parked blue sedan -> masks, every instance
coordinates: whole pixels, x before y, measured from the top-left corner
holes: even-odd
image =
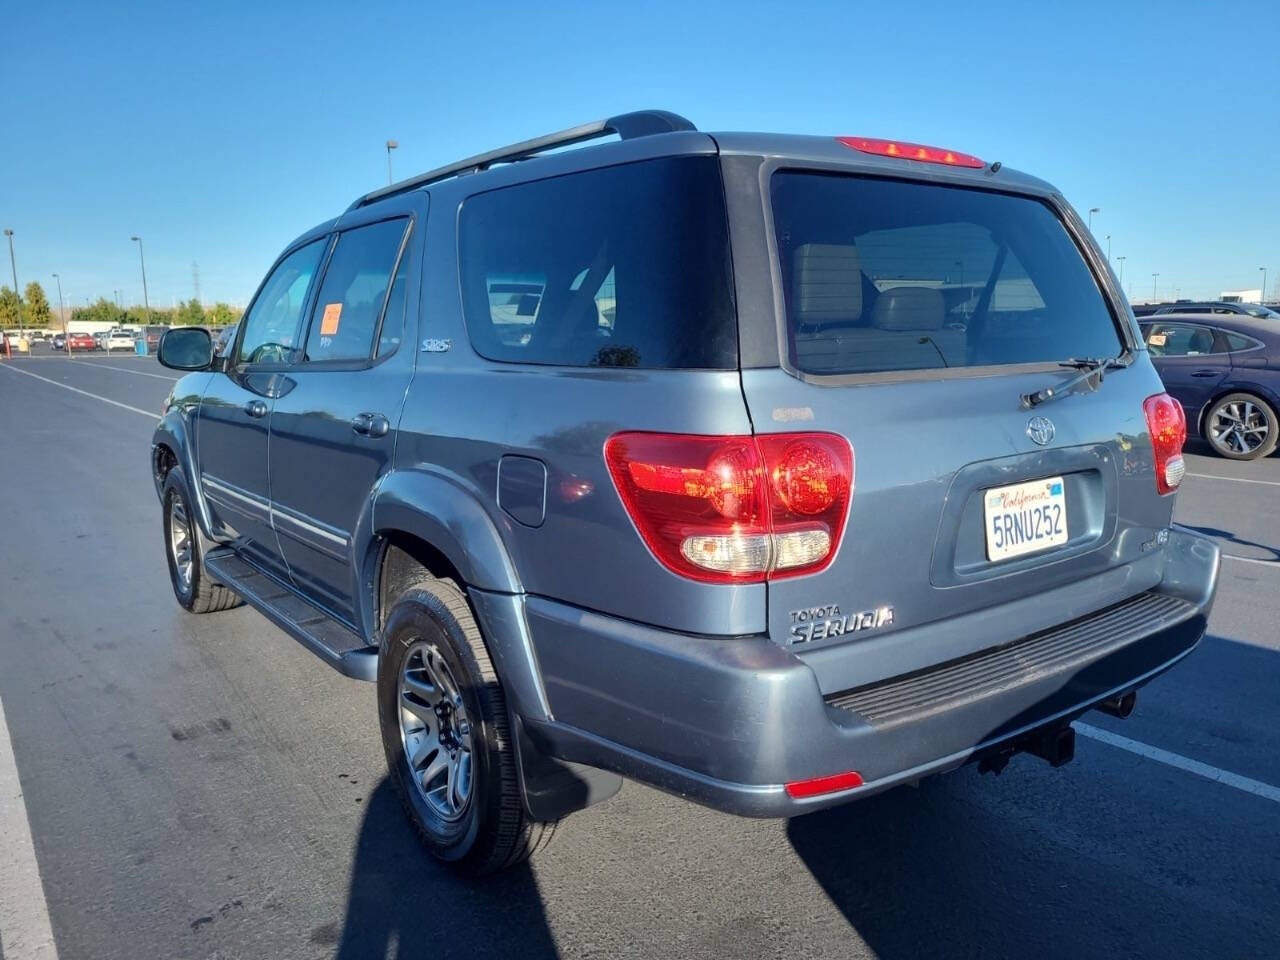
[[[1198,433],[1223,457],[1247,461],[1272,454],[1280,437],[1280,326],[1272,322],[1239,315],[1162,315],[1143,319],[1141,326],[1151,357],[1169,393],[1185,407],[1189,435]]]

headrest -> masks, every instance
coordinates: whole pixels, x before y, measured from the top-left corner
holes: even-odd
[[[794,255],[794,271],[793,310],[798,325],[820,325],[838,322],[856,322],[862,313],[862,276],[857,248],[853,244],[845,245],[808,243],[798,246]]]
[[[877,329],[902,331],[935,330],[942,328],[945,315],[944,298],[939,290],[927,287],[897,286],[882,291],[876,300],[872,310],[871,325]]]

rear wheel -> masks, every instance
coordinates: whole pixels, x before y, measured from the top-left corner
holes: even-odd
[[[393,783],[422,842],[433,855],[467,874],[484,874],[504,869],[523,861],[549,841],[555,825],[532,822],[525,813],[518,786],[516,760],[504,692],[464,594],[451,580],[424,579],[403,592],[389,611],[379,657],[378,696],[381,732]]]
[[[242,602],[235,593],[208,578],[203,565],[203,555],[197,526],[187,498],[186,486],[179,468],[174,467],[166,477],[163,488],[163,529],[166,557],[175,597],[184,608],[193,613],[205,613],[233,608]]]
[[[1252,460],[1267,456],[1274,451],[1280,438],[1280,423],[1273,408],[1261,398],[1249,393],[1232,393],[1218,400],[1206,414],[1204,434],[1217,454],[1228,458],[1242,460]]]

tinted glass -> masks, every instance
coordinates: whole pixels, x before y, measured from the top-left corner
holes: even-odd
[[[974,190],[841,175],[786,172],[774,175],[772,187],[774,218],[787,309],[791,360],[796,369],[821,375],[1065,360],[1074,357],[1115,357],[1122,348],[1114,320],[1083,258],[1054,212],[1035,200]]]
[[[236,357],[239,363],[279,363],[291,361],[296,356],[301,316],[309,288],[328,238],[318,240],[298,249],[283,260],[272,273],[243,321],[244,334]]]
[[[502,189],[472,197],[461,207],[460,254],[465,313],[471,342],[480,355],[500,361],[581,366],[726,369],[736,366],[736,327],[731,288],[726,216],[717,162],[712,157],[684,157],[648,161],[574,174]]]
[[[1155,323],[1146,328],[1145,337],[1149,351],[1153,357],[1167,357],[1205,355],[1215,352],[1215,343],[1212,329],[1194,324]]]
[[[401,260],[392,285],[380,330],[376,356],[383,356],[394,352],[398,347],[403,336],[406,311],[407,287],[407,274],[409,259],[406,253]]]
[[[1243,335],[1229,332],[1224,334],[1227,342],[1228,350],[1233,351],[1238,351],[1250,349],[1261,346],[1260,342]]]
[[[402,218],[351,229],[340,234],[326,270],[314,308],[306,345],[305,360],[312,361],[369,359],[375,334],[385,304],[390,280],[408,221]]]

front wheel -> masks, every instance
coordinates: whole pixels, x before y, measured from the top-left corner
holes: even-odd
[[[532,822],[526,815],[519,790],[514,747],[503,689],[464,594],[451,580],[424,579],[401,594],[389,612],[380,647],[378,685],[380,728],[391,777],[406,811],[426,848],[437,858],[470,875],[490,873],[521,863],[550,839],[555,825]]]
[[[1274,410],[1266,401],[1250,393],[1232,393],[1218,400],[1205,416],[1205,435],[1217,454],[1228,458],[1242,460],[1252,460],[1267,456],[1274,451],[1280,438],[1280,423]]]
[[[188,501],[185,482],[179,468],[175,467],[168,474],[162,489],[163,523],[164,543],[172,587],[178,603],[191,613],[205,613],[233,608],[241,603],[240,598],[228,588],[209,579],[203,566],[203,554],[196,522]]]

